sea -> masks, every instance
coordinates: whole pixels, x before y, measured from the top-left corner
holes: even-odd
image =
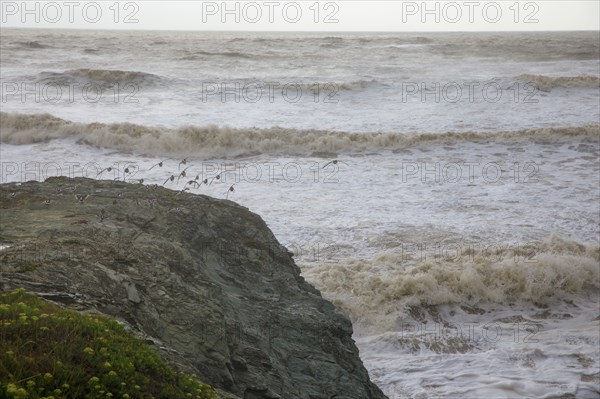
[[[570,398],[600,398],[600,41],[596,32],[478,33],[295,33],[42,30],[2,29],[0,33],[0,131],[1,183],[64,176],[128,181],[148,186],[149,198],[155,186],[231,200],[262,216],[279,241],[291,249],[304,277],[354,323],[354,337],[371,378],[391,399]]]

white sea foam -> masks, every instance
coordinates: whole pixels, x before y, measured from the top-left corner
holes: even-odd
[[[0,113],[0,140],[5,143],[16,144],[28,144],[69,137],[81,143],[104,148],[113,148],[123,150],[133,150],[157,155],[188,154],[222,156],[253,153],[294,154],[310,154],[314,152],[330,152],[330,153],[385,149],[399,149],[419,143],[435,142],[488,141],[501,141],[532,140],[542,142],[559,142],[575,138],[595,140],[599,137],[599,126],[530,129],[518,131],[498,132],[450,132],[443,134],[356,133],[312,130],[300,130],[275,127],[264,129],[246,129],[212,126],[187,126],[176,129],[153,127],[128,123],[116,123],[112,124],[98,123],[84,124],[67,121],[48,114],[30,114]]]
[[[392,399],[457,398],[599,398],[598,208],[599,140],[598,75],[600,43],[595,32],[442,34],[323,34],[41,31],[2,29],[0,79],[4,87],[0,125],[2,182],[31,180],[60,175],[123,179],[123,166],[133,164],[130,180],[144,179],[144,184],[162,184],[178,171],[179,159],[189,156],[190,176],[204,171],[205,164],[224,172],[219,182],[190,191],[233,200],[261,215],[280,240],[293,251],[304,275],[354,321],[356,339],[371,377]],[[134,82],[138,91],[117,96],[107,89],[99,102],[79,91],[54,103],[39,93],[8,93],[22,85],[54,82],[117,86]],[[259,82],[298,85],[304,94],[297,102],[278,90],[256,102],[231,88]],[[463,177],[454,181],[439,176],[445,165],[463,166]],[[496,166],[502,178],[492,180],[483,170],[486,165]],[[202,90],[206,82],[224,84],[210,96]],[[346,163],[335,166],[322,167],[336,157]],[[456,83],[463,89],[461,99],[454,101]],[[406,82],[419,88],[414,94],[406,93]],[[96,175],[108,165],[114,168],[111,174]],[[165,183],[176,191],[184,184]],[[168,157],[163,167],[149,168]],[[490,82],[490,92],[480,90]],[[464,85],[473,82],[473,93]],[[226,191],[235,182],[235,193]]]

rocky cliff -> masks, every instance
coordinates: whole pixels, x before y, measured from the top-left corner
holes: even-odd
[[[79,310],[95,310],[123,321],[134,331],[154,344],[169,361],[182,369],[195,372],[204,382],[245,399],[274,398],[294,399],[351,398],[386,398],[369,379],[352,338],[352,324],[303,279],[289,252],[275,238],[262,219],[234,202],[167,190],[160,187],[120,182],[83,179],[52,178],[42,183],[5,184],[0,186],[0,268],[0,291],[22,287],[45,298]]]

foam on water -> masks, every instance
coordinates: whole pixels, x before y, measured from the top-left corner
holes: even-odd
[[[600,158],[598,62],[600,44],[595,33],[365,34],[258,34],[159,32],[54,32],[2,29],[0,83],[15,88],[14,84],[92,84],[108,90],[131,83],[138,89],[133,103],[111,96],[98,101],[44,101],[4,93],[0,123],[1,182],[39,180],[58,175],[137,181],[182,190],[186,181],[197,176],[214,182],[189,191],[237,201],[263,217],[280,241],[293,251],[305,277],[354,322],[356,339],[372,379],[392,398],[596,398],[600,396],[599,332]],[[284,101],[279,97],[256,102],[223,100],[222,94],[233,87],[269,82],[296,84],[306,95],[296,102]],[[461,87],[472,81],[501,88],[503,95],[496,101],[478,96],[453,102],[436,91],[435,83]],[[188,156],[187,176],[178,181],[179,161]],[[204,82],[220,85],[208,99],[201,90]],[[406,83],[418,90],[407,98]],[[335,90],[337,102],[324,102]],[[532,83],[536,92],[529,93],[525,83]]]
[[[533,129],[503,132],[450,132],[442,134],[353,133],[347,132],[290,129],[278,127],[263,129],[246,129],[212,126],[187,126],[176,129],[172,129],[124,123],[105,124],[101,123],[82,124],[64,120],[48,114],[22,114],[2,112],[0,122],[0,140],[5,143],[22,144],[41,142],[53,139],[71,137],[79,142],[99,147],[142,152],[160,155],[179,155],[192,153],[198,156],[236,156],[249,153],[295,154],[310,154],[314,152],[330,152],[330,153],[403,148],[421,142],[435,142],[535,140],[546,142],[560,142],[572,138],[581,138],[595,141],[600,133],[599,126],[589,126]]]

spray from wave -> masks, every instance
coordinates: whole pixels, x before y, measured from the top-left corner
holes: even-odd
[[[422,309],[445,305],[457,305],[475,307],[493,304],[505,306],[525,303],[541,305],[570,300],[579,296],[594,295],[600,288],[600,246],[590,247],[552,235],[549,240],[535,245],[509,246],[488,252],[475,248],[466,247],[464,252],[454,253],[450,256],[431,256],[429,260],[412,262],[403,252],[383,253],[371,260],[351,260],[342,264],[324,264],[312,267],[303,267],[303,275],[344,313],[349,316],[358,329],[372,333],[380,333],[394,330],[399,319],[416,318]]]
[[[598,141],[600,130],[598,125],[574,127],[545,128],[503,132],[450,132],[438,134],[359,133],[315,130],[300,130],[275,126],[267,129],[218,127],[214,125],[200,126],[186,126],[174,129],[147,126],[128,123],[79,123],[67,121],[48,114],[22,114],[1,112],[0,117],[0,141],[9,144],[29,144],[64,138],[71,138],[82,144],[142,153],[171,155],[186,154],[206,155],[211,157],[226,156],[237,156],[250,153],[261,153],[307,155],[317,152],[339,153],[383,149],[395,150],[423,143],[474,141],[501,141],[532,140],[542,142],[559,142],[574,138]]]

